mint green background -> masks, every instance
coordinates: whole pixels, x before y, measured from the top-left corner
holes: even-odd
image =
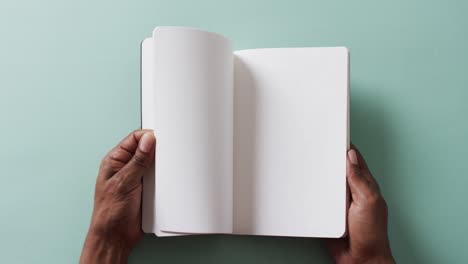
[[[390,210],[390,237],[394,255],[400,263],[462,263],[468,259],[468,208],[467,203],[468,169],[468,17],[468,1],[380,1],[374,0],[352,1],[269,1],[265,0],[211,1],[118,1],[0,0],[0,7],[0,187],[0,263],[77,263],[91,214],[95,176],[101,157],[125,135],[139,126],[139,43],[157,25],[186,25],[216,31],[232,39],[236,48],[345,45],[351,50],[352,141],[361,149],[380,184]],[[158,239],[147,235],[133,252],[130,261],[136,263],[327,263],[331,261],[317,239],[217,236]]]

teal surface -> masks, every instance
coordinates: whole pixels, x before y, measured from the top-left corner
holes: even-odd
[[[390,237],[394,255],[399,263],[464,263],[468,258],[468,208],[467,204],[468,168],[468,1],[375,1],[321,1],[315,0],[293,1],[242,0],[234,1],[184,1],[170,0],[126,1],[0,0],[0,174],[1,180],[0,203],[0,263],[77,263],[91,214],[95,176],[101,157],[125,135],[139,126],[139,43],[157,25],[186,25],[216,31],[232,39],[236,48],[346,45],[351,51],[352,127],[352,141],[361,149],[380,184],[390,210]],[[159,239],[147,235],[132,253],[130,261],[136,263],[330,263],[329,258],[318,240],[294,238],[214,236]]]

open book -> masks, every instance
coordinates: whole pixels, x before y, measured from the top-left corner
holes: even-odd
[[[143,40],[141,49],[142,128],[154,129],[157,140],[154,170],[143,178],[142,228],[145,232],[163,236],[216,233],[282,236],[324,237],[342,237],[346,231],[347,194],[346,175],[346,153],[349,143],[349,53],[345,47],[256,49],[233,51],[229,40],[218,34],[190,28],[174,27],[157,27],[150,38]]]

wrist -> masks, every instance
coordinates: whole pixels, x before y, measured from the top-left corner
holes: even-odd
[[[126,242],[121,239],[111,237],[101,234],[95,232],[90,230],[87,235],[81,256],[80,263],[126,263],[131,250],[131,247],[128,246]]]

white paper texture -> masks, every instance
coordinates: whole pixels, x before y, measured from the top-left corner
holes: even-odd
[[[142,129],[154,129],[154,91],[152,87],[152,67],[153,59],[152,38],[146,38],[141,44],[141,117]],[[154,233],[156,225],[155,210],[155,178],[154,163],[149,171],[147,171],[143,177],[142,208],[142,228],[145,233]]]
[[[232,211],[233,99],[233,62],[230,42],[219,35],[194,29],[164,27],[156,28],[153,34],[154,64],[153,74],[154,96],[154,125],[157,138],[156,159],[156,217],[158,226],[162,231],[197,233],[232,233]]]
[[[346,166],[348,99],[348,52],[346,48],[289,48],[287,49],[263,49],[238,51],[235,55],[234,144],[234,233],[241,234],[286,236],[341,237],[346,231]]]
[[[151,38],[146,38],[141,45],[141,106],[142,110],[141,115],[142,128],[154,130],[155,126],[154,92],[153,79],[154,58],[153,39]],[[157,224],[155,205],[155,167],[153,163],[150,169],[147,171],[143,177],[142,208],[142,230],[146,233],[153,233],[160,237],[169,236],[177,236],[182,234],[180,234],[162,231]]]

